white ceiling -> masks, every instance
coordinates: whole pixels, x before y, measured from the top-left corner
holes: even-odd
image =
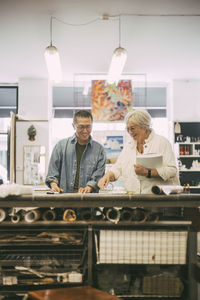
[[[60,54],[63,72],[65,81],[72,81],[74,73],[107,73],[113,50],[119,46],[118,27],[118,18],[109,18],[109,20],[102,20],[102,15],[106,13],[110,15],[121,15],[121,46],[127,49],[128,55],[124,73],[146,73],[148,81],[169,81],[175,79],[200,79],[200,2],[200,0],[66,0],[0,0],[0,83],[17,83],[20,78],[47,78],[48,75],[43,56],[45,48],[50,44],[50,14],[65,22],[73,24],[83,24],[96,19],[100,19],[88,25],[75,26],[67,25],[56,20],[53,21],[53,43],[58,49]],[[138,14],[195,14],[199,15],[190,17],[186,16],[135,16]]]

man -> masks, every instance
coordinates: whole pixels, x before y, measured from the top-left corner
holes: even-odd
[[[85,110],[81,110],[76,112],[73,119],[73,125],[75,132],[74,136],[62,140],[57,143],[53,150],[50,161],[46,179],[46,183],[54,192],[77,193],[94,193],[99,191],[97,184],[98,180],[105,174],[105,164],[106,158],[104,148],[97,142],[92,139],[91,135],[93,119],[91,113]]]

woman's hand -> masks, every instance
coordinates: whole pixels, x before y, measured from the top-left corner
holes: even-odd
[[[140,165],[134,165],[135,173],[138,175],[143,176],[147,176],[148,174],[148,169]]]
[[[135,172],[136,174],[142,176],[146,176],[147,178],[148,172],[148,168],[146,168],[140,165],[134,165]],[[152,169],[151,167],[151,177],[156,177],[154,178],[160,177],[160,176],[157,170],[156,169]]]
[[[100,190],[104,190],[105,186],[106,188],[110,182],[110,181],[114,181],[115,179],[114,174],[112,172],[108,171],[99,181],[98,184],[98,188],[99,186]]]
[[[50,186],[53,192],[58,192],[59,193],[63,192],[63,189],[59,188],[61,187],[58,187],[57,183],[53,182],[52,183],[51,181]]]

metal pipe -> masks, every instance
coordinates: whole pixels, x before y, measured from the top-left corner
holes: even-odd
[[[54,194],[50,195],[48,194],[26,195],[2,197],[0,197],[1,204],[1,208],[12,207],[16,206],[16,200],[18,207],[54,207],[58,208],[68,207],[72,208],[79,207],[105,207],[109,208],[114,206],[117,207],[135,207],[150,208],[155,207],[159,208],[174,207],[200,207],[200,194],[185,194],[187,193],[164,195],[134,194],[95,194],[96,193],[84,194],[75,193],[73,194],[62,193],[60,194]]]

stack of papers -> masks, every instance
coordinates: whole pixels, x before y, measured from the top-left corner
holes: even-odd
[[[137,165],[141,165],[146,168],[154,168],[154,169],[158,168],[162,166],[163,159],[162,155],[157,154],[153,153],[148,153],[150,154],[140,154],[136,156],[136,163]]]
[[[32,186],[28,186],[17,184],[3,184],[1,185],[0,186],[0,197],[4,198],[10,195],[32,195],[33,193],[33,188]]]

